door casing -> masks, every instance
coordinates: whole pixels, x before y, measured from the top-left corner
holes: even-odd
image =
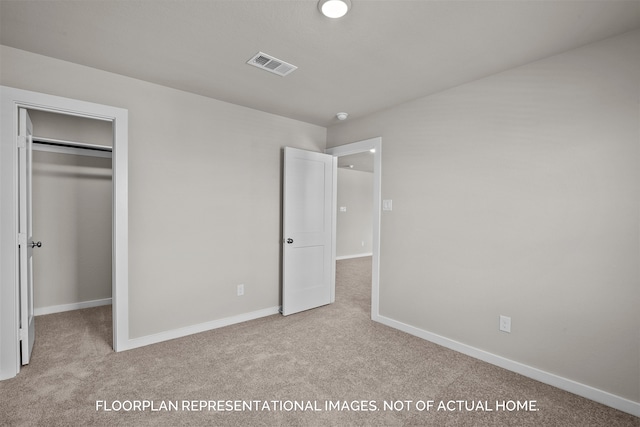
[[[128,111],[125,109],[3,86],[0,86],[0,121],[3,125],[0,131],[0,380],[16,377],[20,369],[18,263],[18,108],[25,108],[112,122],[113,127],[113,165],[112,266],[113,346],[115,351],[127,350],[129,341],[128,312]]]

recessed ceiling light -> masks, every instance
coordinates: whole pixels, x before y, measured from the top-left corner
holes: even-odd
[[[351,6],[351,0],[319,0],[318,7],[322,14],[330,18],[339,18],[345,15],[349,10]]]

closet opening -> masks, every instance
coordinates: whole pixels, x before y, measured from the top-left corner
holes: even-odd
[[[128,110],[116,107],[4,86],[0,86],[0,114],[3,124],[0,128],[0,234],[0,330],[0,380],[11,379],[20,373],[22,363],[28,363],[34,344],[35,331],[32,268],[37,261],[38,252],[50,244],[32,234],[32,180],[33,136],[54,139],[112,146],[111,185],[112,198],[110,211],[112,216],[111,255],[111,306],[97,307],[109,310],[111,338],[105,337],[105,345],[117,353],[140,345],[129,340],[128,267]],[[44,134],[46,119],[38,118],[38,112],[49,113],[49,118],[55,118],[55,127],[78,134]],[[105,141],[96,143],[81,132],[94,133],[83,126],[103,128]],[[72,303],[52,303],[66,308],[87,301],[84,297]],[[36,130],[34,134],[33,123],[28,113],[35,114]],[[77,124],[78,126],[63,126],[62,122]],[[67,172],[59,171],[57,175],[66,176]],[[61,335],[61,342],[68,338]],[[39,309],[45,306],[39,302]]]
[[[33,265],[33,300],[36,329],[38,316],[50,315],[103,306],[101,316],[105,318],[100,327],[108,328],[108,333],[102,334],[110,348],[114,346],[111,330],[112,279],[113,167],[112,163],[113,127],[111,122],[36,110],[27,110],[33,124],[32,199],[33,231],[34,239],[43,244],[35,250]],[[69,321],[82,322],[85,317],[80,313],[68,313]],[[33,352],[38,353],[37,339]]]

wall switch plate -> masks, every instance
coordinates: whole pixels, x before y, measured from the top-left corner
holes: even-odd
[[[383,211],[392,211],[392,200],[383,200],[382,207]]]
[[[340,212],[347,212],[347,207],[345,206],[341,206],[340,208]]]
[[[237,296],[243,296],[244,294],[244,284],[241,284],[237,285]]]
[[[500,322],[499,327],[500,331],[506,332],[509,333],[511,332],[511,318],[507,316],[500,315]]]

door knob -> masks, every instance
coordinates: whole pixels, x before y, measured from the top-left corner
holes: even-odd
[[[31,245],[32,248],[38,247],[41,247],[42,246],[42,242],[38,241],[39,242],[33,242],[32,240]]]
[[[289,238],[288,237],[287,242],[288,244],[292,244],[293,243],[293,239]]]

